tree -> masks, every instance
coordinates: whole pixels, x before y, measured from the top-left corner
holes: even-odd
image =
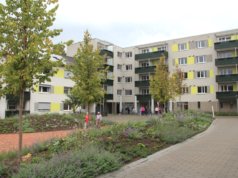
[[[162,103],[164,106],[170,99],[174,99],[176,96],[181,95],[182,91],[182,80],[183,80],[181,71],[177,69],[176,72],[171,75],[170,75],[168,71],[168,67],[165,63],[165,61],[164,57],[161,57],[159,61],[156,65],[155,73],[150,76],[150,93],[153,98],[160,103]]]
[[[74,94],[74,90],[72,89],[70,93],[70,94],[67,95],[68,99],[65,100],[65,103],[70,105],[72,107],[73,113],[76,113],[76,109],[81,105],[81,102],[77,95],[77,94],[78,93]]]
[[[106,74],[107,68],[106,70],[104,66],[105,62],[104,57],[100,55],[99,50],[95,50],[93,49],[93,45],[91,43],[91,37],[88,31],[87,30],[84,34],[84,38],[82,43],[81,43],[76,55],[74,57],[75,61],[72,65],[71,63],[68,67],[68,70],[72,72],[72,74],[73,74],[71,79],[75,82],[75,86],[73,87],[73,91],[75,92],[71,93],[77,98],[79,98],[80,102],[88,108],[88,113],[90,104],[100,101],[100,99],[104,97],[104,93],[105,93],[104,89],[102,86],[102,81],[106,79]]]
[[[6,0],[4,4],[0,2],[0,57],[1,61],[0,66],[0,97],[9,94],[20,97],[19,98],[19,160],[21,159],[22,141],[22,121],[24,105],[24,92],[28,89],[32,89],[34,85],[50,80],[50,76],[54,74],[55,70],[52,68],[57,66],[57,62],[50,61],[52,51],[54,46],[51,40],[54,36],[60,35],[61,30],[54,30],[50,28],[53,24],[58,6],[57,4],[57,0]]]

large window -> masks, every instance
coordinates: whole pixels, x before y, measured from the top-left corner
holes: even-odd
[[[51,86],[49,85],[40,85],[39,88],[39,92],[46,93],[52,92],[51,91]]]
[[[64,87],[64,94],[68,94],[67,95],[71,93],[69,92],[73,89],[70,87]]]
[[[122,95],[122,90],[120,89],[118,90],[117,91],[117,95]]]
[[[132,70],[132,64],[128,64],[127,66],[126,64],[126,70]]]
[[[206,59],[204,55],[200,56],[196,56],[196,63],[205,63],[206,61]]]
[[[188,77],[188,73],[187,72],[183,72],[182,75],[183,75],[183,79],[187,79]]]
[[[132,95],[132,90],[125,90],[125,95]]]
[[[167,49],[167,47],[166,46],[162,46],[157,48],[159,52],[160,51],[166,51]]]
[[[122,56],[122,52],[117,52],[117,57],[121,58]]]
[[[182,43],[178,44],[178,47],[179,51],[187,50],[187,43]]]
[[[142,48],[141,53],[149,53],[149,49],[143,49]]]
[[[196,47],[199,48],[205,48],[207,43],[207,41],[205,40],[201,40],[203,41],[196,41]]]
[[[127,83],[131,83],[132,81],[132,77],[125,77],[125,82]]]
[[[186,65],[187,63],[187,58],[185,57],[181,58],[179,58],[179,65]]]
[[[198,93],[201,94],[208,93],[208,87],[206,86],[198,86],[197,90],[198,88]]]
[[[224,37],[220,37],[218,38],[219,42],[223,42],[230,41],[231,40],[231,36],[222,36]]]
[[[232,74],[232,69],[230,68],[223,68],[225,69],[220,69],[220,75],[228,75]]]
[[[118,77],[117,80],[118,83],[122,82],[122,77]]]
[[[143,62],[141,62],[140,65],[142,67],[148,67],[149,66],[149,62],[145,61]]]
[[[197,78],[204,78],[208,77],[208,71],[204,71],[206,70],[202,71],[197,71]]]
[[[120,70],[122,69],[122,65],[121,64],[117,64],[117,69]]]
[[[182,87],[182,94],[186,94],[190,92],[189,91],[188,87]]]
[[[40,102],[38,103],[37,104],[37,110],[40,111],[45,112],[50,111],[50,102]]]
[[[233,85],[232,84],[229,84],[225,85],[221,85],[220,88],[222,92],[231,91],[233,91]]]
[[[149,89],[147,88],[143,88],[145,89],[141,89],[141,94],[144,95],[148,95],[149,93]]]
[[[145,81],[145,80],[149,80],[149,75],[141,75],[140,78],[140,80]]]
[[[7,108],[9,110],[16,110],[17,109],[17,105],[16,101],[14,101],[8,100],[8,101],[7,105],[8,103]]]
[[[66,103],[64,103],[64,111],[70,111],[71,109],[71,105]]]
[[[126,52],[125,55],[126,58],[128,58],[132,57],[132,52]]]

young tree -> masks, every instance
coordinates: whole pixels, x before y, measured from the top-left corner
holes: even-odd
[[[162,103],[165,107],[165,105],[170,99],[174,99],[174,98],[182,93],[182,82],[183,78],[181,78],[181,71],[177,69],[176,72],[171,75],[170,75],[168,71],[168,67],[165,63],[164,57],[161,57],[158,64],[156,64],[156,66],[155,73],[150,76],[150,93],[153,98],[160,103]]]
[[[81,102],[79,98],[78,97],[77,93],[74,93],[74,89],[72,89],[70,93],[70,94],[67,95],[68,98],[65,100],[65,103],[70,105],[72,107],[73,113],[76,113],[76,109],[81,105]]]
[[[22,143],[22,118],[24,106],[24,92],[28,89],[32,89],[34,85],[50,80],[49,78],[55,72],[52,68],[58,65],[54,62],[51,62],[50,59],[53,48],[52,38],[60,34],[61,30],[54,30],[50,28],[53,24],[58,6],[57,4],[57,0],[6,0],[4,4],[0,2],[0,60],[1,58],[0,67],[0,96],[5,96],[7,93],[15,96],[19,96],[19,158],[21,157]]]
[[[75,87],[74,85],[73,90],[75,92],[71,93],[77,98],[79,98],[80,102],[84,105],[87,106],[89,114],[89,108],[90,104],[100,101],[100,99],[104,97],[105,92],[102,86],[102,81],[106,79],[106,74],[107,70],[104,66],[105,62],[104,57],[100,55],[99,50],[95,50],[93,49],[93,45],[91,43],[91,37],[88,31],[87,30],[84,34],[84,38],[82,43],[81,43],[77,53],[74,57],[75,61],[74,63],[68,66],[68,70],[72,72],[73,76],[72,75],[72,79],[75,83]]]

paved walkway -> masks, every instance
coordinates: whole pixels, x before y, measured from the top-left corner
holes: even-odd
[[[142,159],[130,164],[115,172],[100,177],[103,178],[237,178],[238,176],[238,118],[233,118],[220,118],[216,119],[207,131],[188,140],[183,143],[175,145],[154,154],[144,159]]]
[[[55,131],[47,132],[29,133],[24,133],[23,136],[23,147],[29,146],[34,144],[40,142],[54,138],[64,137],[73,131],[71,130],[67,130],[65,131]],[[0,134],[0,152],[5,152],[18,149],[18,134]]]

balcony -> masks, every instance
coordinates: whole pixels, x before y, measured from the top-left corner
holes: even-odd
[[[109,86],[113,86],[113,80],[111,79],[107,79],[102,83]]]
[[[154,73],[155,71],[156,66],[149,66],[147,67],[141,67],[135,68],[135,72],[136,74],[141,73]]]
[[[217,75],[216,78],[216,82],[234,82],[238,81],[238,74],[231,74],[229,75]]]
[[[105,97],[103,97],[107,100],[113,100],[113,94],[105,94]]]
[[[137,54],[135,56],[135,60],[151,59],[161,58],[159,57],[164,56],[167,58],[168,56],[168,52],[166,51],[157,51],[155,52],[151,52],[147,53]]]
[[[137,96],[137,100],[140,102],[149,102],[151,99],[151,95],[144,95],[138,94],[140,95],[135,95]]]
[[[105,55],[113,58],[113,52],[109,50],[105,49],[103,49],[100,51],[100,55]]]
[[[238,57],[230,57],[228,58],[219,58],[215,60],[215,65],[218,66],[222,66],[237,65],[238,63]]]
[[[221,42],[217,42],[213,45],[215,46],[215,50],[224,49],[226,49],[238,47],[238,40],[233,40],[229,41]]]
[[[230,91],[228,92],[216,92],[216,98],[219,100],[236,100],[238,96],[238,91]]]
[[[114,66],[108,64],[104,64],[105,69],[107,67],[108,67],[108,71],[113,72]]]
[[[149,80],[143,80],[139,81],[135,81],[135,87],[148,87],[149,85]]]

